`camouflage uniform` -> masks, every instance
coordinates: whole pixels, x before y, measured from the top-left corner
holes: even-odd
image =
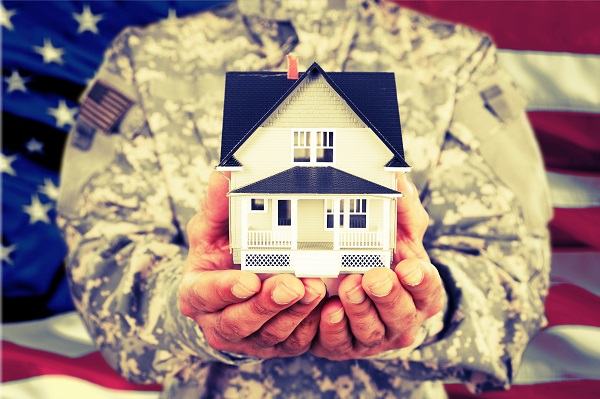
[[[89,151],[67,146],[59,206],[60,224],[69,246],[68,272],[76,305],[102,353],[110,364],[130,380],[141,383],[158,382],[164,384],[163,398],[269,398],[273,397],[300,398],[444,398],[442,380],[461,380],[473,391],[508,388],[529,337],[545,324],[543,301],[548,287],[549,248],[546,224],[550,216],[547,189],[539,153],[524,114],[523,99],[498,67],[491,40],[468,28],[444,23],[388,3],[369,1],[339,7],[340,0],[277,2],[256,0],[146,27],[126,29],[114,42],[98,75],[136,101],[113,134],[96,133]],[[430,256],[444,278],[449,300],[443,330],[412,351],[390,351],[372,359],[332,362],[306,354],[297,358],[261,360],[215,350],[208,346],[199,327],[177,310],[177,289],[187,249],[185,227],[203,197],[209,172],[218,160],[225,72],[229,70],[283,70],[285,54],[293,49],[306,66],[316,60],[326,71],[395,71],[407,160],[413,167],[412,175],[431,220],[424,242]],[[502,90],[500,96],[486,100],[489,87]]]

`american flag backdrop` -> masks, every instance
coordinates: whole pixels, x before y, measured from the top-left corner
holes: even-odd
[[[161,19],[187,15],[214,5],[218,1],[3,1],[0,6],[2,45],[2,150],[0,161],[2,176],[2,397],[9,399],[66,398],[157,398],[160,387],[131,385],[111,370],[94,348],[72,308],[62,262],[66,249],[54,224],[61,155],[67,133],[79,112],[78,98],[99,65],[105,48],[125,26],[147,24]],[[482,398],[600,398],[600,190],[600,1],[501,1],[485,2],[453,1],[402,1],[398,2],[442,19],[465,23],[490,34],[500,49],[499,60],[530,97],[529,114],[546,162],[555,215],[551,225],[553,250],[552,287],[546,304],[550,325],[532,340],[511,391],[486,394]],[[99,104],[124,100],[112,98],[110,89],[102,88],[89,99]],[[462,386],[450,382],[447,387],[452,399],[473,397]]]

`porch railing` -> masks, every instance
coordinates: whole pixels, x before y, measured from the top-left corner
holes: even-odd
[[[340,248],[382,248],[382,232],[367,232],[360,231],[356,232],[340,232]]]
[[[248,247],[256,248],[257,247],[282,248],[291,247],[292,243],[292,236],[291,231],[248,231]]]
[[[260,231],[252,230],[247,232],[248,238],[248,248],[292,248],[292,231]],[[340,248],[383,248],[383,237],[382,232],[355,231],[351,232],[340,232]]]

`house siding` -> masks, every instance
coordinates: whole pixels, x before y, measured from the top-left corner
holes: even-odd
[[[237,152],[235,156],[243,166],[241,172],[232,172],[232,190],[245,186],[296,166],[302,166],[293,162],[292,129],[288,128],[260,128],[251,136]],[[321,164],[325,166],[332,166],[338,169],[389,188],[395,188],[394,179],[394,173],[384,171],[384,166],[392,157],[392,153],[369,128],[335,128],[335,162],[331,164]]]
[[[273,208],[270,199],[269,202],[268,208],[266,212],[250,212],[248,215],[248,225],[249,229],[254,230],[272,230],[272,214]]]
[[[263,127],[285,127],[292,128],[296,127],[317,128],[365,128],[366,126],[356,114],[332,88],[322,76],[320,75],[314,77],[309,75],[286,99],[263,124]]]
[[[324,229],[324,201],[321,199],[316,199],[312,200],[299,200],[298,215],[298,240],[302,242],[333,242],[333,231],[327,230]]]

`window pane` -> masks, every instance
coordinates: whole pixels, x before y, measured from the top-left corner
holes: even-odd
[[[350,215],[350,228],[366,228],[366,215]]]
[[[334,223],[334,218],[333,220],[334,215],[330,214],[328,214],[326,220],[326,228],[330,229],[334,227],[333,225]]]
[[[328,149],[318,148],[316,152],[317,154],[317,162],[333,162],[333,149]]]
[[[294,149],[294,162],[310,162],[310,149],[308,148],[298,148]]]
[[[251,210],[256,211],[264,211],[265,209],[265,200],[263,199],[251,199]]]

